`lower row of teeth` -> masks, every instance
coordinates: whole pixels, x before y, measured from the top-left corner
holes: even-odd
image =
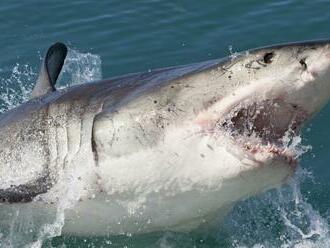
[[[264,145],[256,144],[253,145],[249,143],[246,143],[244,146],[246,149],[253,153],[261,152],[265,152],[283,156],[290,162],[294,160],[294,155],[288,150],[284,148],[280,148],[272,144]]]

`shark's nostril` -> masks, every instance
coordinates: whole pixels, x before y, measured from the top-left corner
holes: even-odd
[[[303,68],[303,70],[307,70],[307,65],[305,61],[306,61],[306,58],[301,59],[299,62],[302,66]]]

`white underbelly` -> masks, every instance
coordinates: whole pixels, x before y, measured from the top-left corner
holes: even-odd
[[[232,204],[241,199],[279,185],[288,174],[288,168],[279,161],[272,161],[271,164],[245,169],[240,158],[227,151],[225,146],[217,146],[217,141],[211,141],[207,137],[203,139],[199,139],[175,144],[164,143],[160,146],[117,158],[104,156],[99,157],[99,163],[96,169],[97,179],[96,191],[76,205],[74,209],[69,211],[66,218],[65,232],[80,234],[93,234],[97,235],[152,232],[161,230],[188,231],[197,227],[218,215],[225,215]],[[196,141],[198,145],[192,146],[188,144]]]

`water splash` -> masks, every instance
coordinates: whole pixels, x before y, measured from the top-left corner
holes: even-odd
[[[58,84],[62,88],[80,84],[93,81],[100,80],[102,77],[101,59],[99,55],[88,53],[81,53],[77,50],[69,49],[68,54],[63,67]]]
[[[308,202],[301,193],[300,185],[307,180],[311,180],[311,173],[303,169],[299,169],[295,177],[291,180],[287,186],[264,194],[262,196],[247,200],[237,206],[229,218],[226,224],[231,237],[231,246],[237,248],[245,248],[249,247],[258,248],[267,247],[298,248],[325,247],[330,241],[330,230],[327,221]]]
[[[12,69],[9,77],[0,79],[0,114],[4,112],[17,106],[28,99],[29,99],[30,93],[32,91],[37,74],[34,69],[30,66],[26,64],[24,65],[16,64]]]
[[[232,61],[236,59],[238,57],[242,55],[248,55],[249,53],[249,51],[243,52],[245,53],[241,52],[238,52],[233,50],[233,46],[231,45],[230,44],[228,48],[229,52],[230,55],[229,56],[231,60]]]
[[[47,193],[43,201],[50,202],[54,201],[53,197],[59,199],[56,205],[56,213],[54,221],[50,223],[43,224],[39,230],[37,241],[27,245],[26,248],[41,248],[44,242],[48,239],[50,239],[61,235],[65,222],[65,212],[70,209],[74,207],[79,200],[84,190],[85,186],[85,181],[78,179],[83,177],[85,178],[93,172],[93,167],[91,161],[86,161],[84,154],[88,154],[87,150],[86,152],[82,152],[73,159],[76,159],[69,164],[65,170],[61,171],[60,177],[57,184]],[[80,165],[85,162],[85,167]],[[38,197],[43,197],[43,195]],[[89,155],[85,157],[89,157]]]
[[[234,52],[233,50],[233,46],[231,44],[228,48],[230,55],[229,56],[232,61],[236,59],[239,54],[238,52]]]
[[[31,92],[35,84],[39,72],[40,71],[27,64],[20,64],[16,63],[10,71],[8,76],[2,77],[0,80],[0,114],[5,112],[28,100],[30,97]],[[58,80],[57,87],[59,88],[63,88],[79,84],[100,80],[102,76],[101,59],[99,55],[88,53],[81,53],[77,50],[69,49],[67,57],[61,73]]]

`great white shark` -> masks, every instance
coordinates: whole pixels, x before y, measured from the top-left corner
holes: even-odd
[[[275,45],[242,52],[225,58],[187,65],[131,74],[57,90],[56,83],[67,54],[67,47],[59,42],[50,47],[43,61],[40,73],[30,100],[0,116],[0,199],[1,227],[14,218],[36,224],[54,216],[60,205],[64,212],[62,232],[80,235],[101,235],[131,233],[143,233],[164,230],[189,231],[213,220],[217,214],[225,214],[235,202],[285,183],[298,166],[299,154],[292,141],[299,135],[302,127],[328,102],[330,95],[330,40],[322,40]]]

